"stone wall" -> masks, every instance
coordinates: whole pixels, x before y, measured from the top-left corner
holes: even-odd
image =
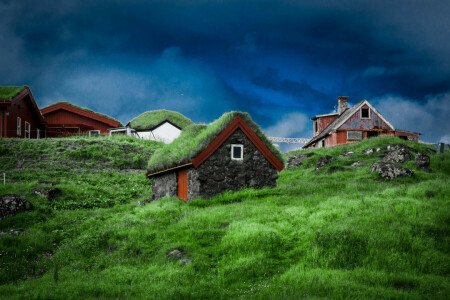
[[[152,192],[152,199],[157,200],[167,196],[169,197],[178,196],[178,191],[177,172],[176,171],[168,173],[158,176],[153,177]]]
[[[188,201],[201,197],[208,198],[220,193],[230,190],[234,191],[246,188],[252,188],[275,187],[278,176],[278,172],[239,128],[207,159],[207,160],[196,169],[191,168],[188,172]],[[231,159],[231,144],[243,144],[243,161]]]

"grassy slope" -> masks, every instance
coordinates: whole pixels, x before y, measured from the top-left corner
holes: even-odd
[[[401,140],[390,138],[376,138],[358,144],[328,149],[306,150],[302,153],[315,153],[301,167],[284,170],[280,175],[277,189],[247,190],[218,196],[210,200],[196,200],[187,205],[173,198],[153,202],[145,206],[138,206],[135,199],[126,204],[103,209],[51,210],[43,199],[31,198],[37,209],[0,222],[0,230],[20,227],[30,231],[29,235],[0,237],[2,286],[0,292],[4,297],[67,298],[138,298],[226,298],[233,297],[278,299],[283,298],[393,298],[416,299],[422,298],[445,299],[449,297],[449,231],[450,153],[431,156],[432,173],[419,172],[410,161],[404,165],[415,170],[414,177],[385,181],[368,171],[371,162],[378,160],[377,154],[338,160],[318,171],[314,171],[315,162],[324,153],[337,157],[343,150],[359,150]],[[176,247],[182,249],[192,261],[186,265],[166,258],[167,251]],[[28,189],[34,182],[9,185],[18,192]],[[345,165],[355,160],[369,161],[368,165],[352,168]],[[413,143],[408,144],[423,151],[426,146]],[[23,280],[13,281],[20,276]]]
[[[132,120],[129,123],[132,128],[138,130],[146,130],[151,129],[162,122],[167,120],[178,126],[182,129],[189,125],[194,124],[193,121],[178,112],[166,110],[156,110],[152,111],[148,111],[143,113]]]

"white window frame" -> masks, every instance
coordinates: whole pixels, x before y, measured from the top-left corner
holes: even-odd
[[[98,133],[99,136],[100,134],[100,130],[90,130],[89,133],[89,137],[91,137],[91,133]]]
[[[24,137],[30,139],[31,137],[31,124],[29,122],[25,121],[24,124]]]
[[[243,145],[241,144],[232,144],[231,147],[231,159],[233,160],[237,160],[242,161],[243,159]],[[234,148],[239,148],[237,147],[241,148],[241,156],[240,158],[236,158],[233,156],[234,150]]]
[[[20,136],[21,136],[21,118],[19,117],[17,117],[17,135]]]
[[[369,107],[362,107],[360,110],[360,118],[363,119],[371,119],[371,112]],[[362,111],[363,109],[367,109],[368,111],[368,116],[367,118],[362,116]]]
[[[36,130],[36,138],[39,139],[40,139],[40,130],[38,127]]]

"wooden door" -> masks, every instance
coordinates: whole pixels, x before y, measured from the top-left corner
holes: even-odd
[[[178,197],[186,202],[187,202],[188,190],[188,186],[187,179],[188,169],[186,169],[178,171]]]

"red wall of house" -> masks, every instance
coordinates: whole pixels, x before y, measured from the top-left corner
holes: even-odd
[[[87,125],[92,127],[92,130],[99,130],[103,134],[108,134],[108,129],[112,126],[93,119],[76,114],[65,110],[60,109],[43,115],[44,116],[50,128],[55,124],[61,125],[62,124],[82,124]],[[49,129],[49,135],[51,135],[51,129]]]
[[[317,121],[318,131],[314,133],[314,135],[318,135],[319,134],[331,124],[338,116],[339,115],[333,115],[335,116],[330,116],[320,117],[315,121]]]
[[[32,101],[27,94],[26,96],[20,99],[16,99],[12,101],[12,104],[8,106],[4,112],[4,118],[6,125],[6,137],[14,137],[25,138],[25,122],[30,123],[30,138],[37,138],[37,131],[38,127],[41,131],[41,137],[45,136],[43,124],[41,124],[34,107],[31,102]],[[21,119],[21,126],[20,135],[17,134],[17,119],[19,116]],[[6,114],[9,113],[9,116]]]
[[[375,129],[380,130],[391,130],[388,124],[387,124],[375,113],[370,109],[370,119],[360,119],[360,110],[356,111],[339,129],[350,129],[367,130],[371,130]],[[369,108],[367,105],[364,105],[363,108]]]

